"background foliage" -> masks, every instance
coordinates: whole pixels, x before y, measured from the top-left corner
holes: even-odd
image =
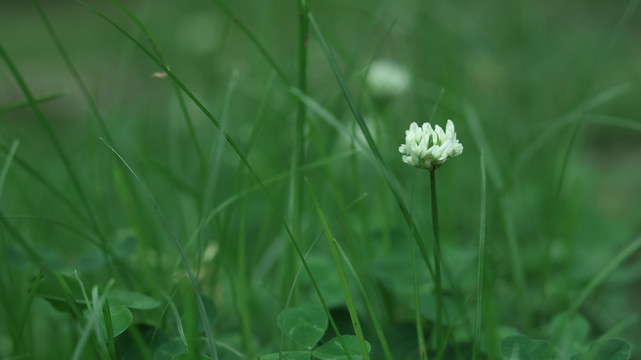
[[[77,1],[42,1],[43,18],[33,1],[0,2],[0,44],[5,54],[0,65],[0,259],[0,358],[70,358],[84,340],[81,356],[111,356],[108,332],[93,331],[90,319],[114,329],[116,351],[124,358],[166,358],[207,347],[196,300],[171,232],[187,256],[222,359],[264,355],[282,350],[302,351],[314,345],[280,336],[285,323],[277,320],[290,298],[292,307],[321,306],[312,283],[300,264],[281,221],[286,220],[296,238],[341,333],[354,335],[339,275],[312,194],[344,253],[345,272],[373,359],[384,357],[356,278],[372,302],[395,359],[419,358],[415,319],[414,274],[418,276],[421,320],[429,347],[435,315],[432,282],[419,252],[414,253],[412,233],[383,174],[391,173],[429,250],[432,244],[427,173],[403,165],[397,149],[410,122],[454,123],[465,152],[438,170],[438,195],[444,258],[449,272],[446,293],[451,312],[467,309],[459,324],[451,324],[450,358],[469,358],[476,301],[482,150],[487,170],[487,224],[481,357],[502,356],[501,339],[518,334],[547,341],[569,358],[600,339],[625,338],[635,348],[641,341],[638,298],[641,270],[636,250],[641,229],[641,129],[639,105],[641,15],[635,1],[334,1],[310,2],[310,10],[341,69],[337,78],[316,31],[310,26],[306,49],[307,111],[302,110],[291,86],[300,87],[299,5],[293,1],[213,1],[198,0],[181,2],[126,1],[121,4],[145,26],[141,28],[115,3],[97,0],[89,4],[158,56],[212,114],[218,127],[127,37]],[[383,99],[374,97],[363,81],[370,63],[377,58],[392,59],[410,74],[411,83],[406,92]],[[337,80],[345,81],[381,155],[386,171],[378,168],[356,122]],[[219,129],[231,137],[264,185],[262,189]],[[87,91],[83,93],[56,43],[58,39]],[[16,75],[20,75],[39,104],[28,104]],[[100,314],[105,307],[118,314],[110,326]],[[143,183],[134,176],[101,138],[120,154]],[[567,310],[579,316],[554,327]],[[326,111],[342,126],[337,130],[320,110]],[[330,327],[319,341],[326,344],[334,335]],[[60,278],[72,288],[61,293]],[[31,246],[46,266],[27,251]],[[248,38],[242,27],[254,36],[259,47]],[[267,61],[259,46],[274,60]]]

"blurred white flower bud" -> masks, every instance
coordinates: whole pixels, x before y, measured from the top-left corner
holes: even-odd
[[[407,69],[388,59],[379,59],[372,62],[369,68],[365,81],[367,86],[373,97],[380,99],[385,99],[394,97],[400,95],[408,89],[410,84],[410,76]]]

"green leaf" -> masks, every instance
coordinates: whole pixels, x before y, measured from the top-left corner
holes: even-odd
[[[316,357],[323,360],[347,360],[348,358],[338,338],[338,337],[332,339],[315,350],[312,354]],[[358,339],[352,335],[344,335],[341,337],[351,356],[352,360],[359,360],[363,359],[363,355],[361,354]],[[368,353],[371,351],[371,345],[366,342]]]
[[[327,328],[328,324],[328,320],[324,311],[320,308],[313,306],[305,306],[301,307],[290,308],[283,311],[278,315],[278,325],[288,337],[299,344],[309,348],[313,347],[321,339]]]
[[[501,343],[501,352],[506,359],[531,360],[555,360],[559,358],[559,353],[546,342],[542,340],[535,340],[523,335],[505,337]]]
[[[188,350],[185,345],[180,339],[175,339],[162,344],[154,353],[154,360],[172,360],[174,356],[184,353]]]
[[[145,310],[153,309],[158,307],[162,304],[160,302],[146,295],[139,293],[127,290],[112,290],[109,294],[109,300],[113,299],[125,306],[132,309]]]
[[[570,360],[628,360],[631,356],[631,347],[629,343],[622,339],[615,339],[594,343],[586,353],[573,356]]]
[[[567,358],[571,355],[576,354],[585,350],[583,343],[589,331],[589,325],[587,320],[578,314],[571,314],[563,313],[555,316],[549,324],[547,330],[549,337],[555,342],[553,342],[560,351],[562,357]]]
[[[287,351],[282,353],[282,360],[310,360],[310,353],[307,351]],[[272,353],[270,354],[264,355],[259,358],[259,360],[280,360],[280,356],[279,353]]]
[[[113,337],[117,336],[123,332],[132,324],[133,320],[133,316],[130,310],[125,306],[121,304],[115,303],[109,303],[109,309],[111,316],[112,327]],[[106,327],[104,321],[104,319],[101,315],[100,320],[100,326],[103,330],[103,334],[106,334]],[[85,310],[83,314],[86,319],[89,319],[92,315],[89,310]]]

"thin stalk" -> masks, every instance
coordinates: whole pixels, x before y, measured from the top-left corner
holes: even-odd
[[[300,238],[301,210],[303,206],[302,177],[303,174],[298,170],[303,165],[305,146],[305,133],[304,131],[307,105],[299,98],[297,100],[297,112],[294,141],[294,148],[292,162],[292,204],[291,208],[293,216],[292,230],[295,236]],[[302,94],[307,94],[307,76],[306,72],[307,64],[307,57],[308,19],[308,7],[307,0],[299,0],[299,46],[298,69],[298,87]]]
[[[479,341],[483,309],[484,267],[486,228],[486,200],[487,196],[486,189],[486,180],[485,163],[483,153],[481,153],[480,161],[481,171],[481,195],[480,218],[479,247],[479,261],[478,266],[477,289],[478,289],[476,311],[476,316],[473,341],[473,349],[472,360],[476,360],[480,346]]]
[[[390,169],[385,163],[377,146],[366,124],[362,115],[358,109],[352,95],[340,70],[337,62],[331,50],[325,40],[312,14],[309,15],[310,24],[316,33],[326,55],[329,63],[346,101],[353,115],[365,138],[372,155],[374,156],[376,165],[384,176],[386,181],[396,200],[406,221],[410,227],[426,266],[431,276],[434,277],[434,273],[431,265],[426,247],[415,223],[401,195],[400,191],[396,185],[397,181],[393,176]],[[296,96],[303,97],[307,102],[311,101],[299,92],[293,91]]]
[[[103,303],[102,310],[104,319],[106,334],[107,346],[109,354],[112,360],[117,360],[119,359],[116,353],[115,340],[114,341],[113,328],[110,306],[109,305],[109,301],[107,297],[105,297],[105,302]]]
[[[442,320],[443,302],[441,282],[441,259],[440,238],[438,222],[438,214],[436,192],[435,168],[430,171],[431,202],[433,231],[434,239],[434,250],[433,255],[435,274],[434,278],[436,295],[436,320],[435,329],[437,346],[440,348],[442,339]]]
[[[246,220],[247,202],[245,198],[242,204],[239,214],[240,219],[239,222],[238,248],[237,255],[238,277],[238,289],[239,309],[241,324],[242,342],[247,358],[254,358],[254,349],[252,333],[251,319],[252,319],[249,307],[249,280],[247,277],[246,254],[246,245],[247,241],[246,230]]]
[[[34,281],[29,293],[26,303],[25,308],[19,328],[17,341],[16,342],[16,346],[20,346],[24,335],[24,331],[31,308],[31,305],[35,296],[43,273],[43,269],[40,269]]]
[[[290,202],[289,207],[292,224],[292,230],[295,237],[302,239],[301,234],[301,216],[303,205],[303,185],[302,187],[303,174],[299,170],[303,164],[305,148],[305,131],[306,105],[301,99],[297,99],[297,113],[293,139],[294,141],[291,162],[290,195],[289,198]],[[302,93],[307,93],[307,48],[308,26],[308,7],[307,0],[298,0],[299,13],[298,66],[298,87]],[[286,269],[286,274],[291,274],[296,265],[296,257],[293,251],[288,251],[288,258]],[[295,299],[298,299],[298,293],[295,293]],[[284,284],[289,283],[286,280]],[[288,279],[289,275],[284,278]]]
[[[418,279],[418,272],[416,258],[416,252],[414,246],[412,246],[412,266],[414,278],[414,290],[415,312],[415,318],[416,326],[420,355],[420,360],[428,360],[427,354],[422,323],[422,319],[420,311],[420,301]]]

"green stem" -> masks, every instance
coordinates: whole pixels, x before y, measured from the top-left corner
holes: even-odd
[[[434,279],[435,283],[436,299],[436,324],[435,329],[437,345],[440,349],[442,336],[442,318],[443,302],[441,282],[441,260],[440,239],[438,223],[438,216],[436,191],[435,168],[430,173],[431,200],[432,212],[432,217],[434,240],[434,263],[435,275]]]
[[[427,360],[427,352],[425,343],[420,310],[420,297],[418,279],[418,272],[416,258],[416,253],[415,248],[416,247],[412,246],[412,265],[414,277],[414,297],[416,310],[415,311],[415,317],[418,340],[420,355],[420,360]]]
[[[483,289],[485,248],[486,228],[486,204],[487,198],[486,187],[486,179],[485,164],[483,152],[481,152],[480,162],[481,164],[481,198],[480,221],[479,244],[479,258],[477,284],[478,292],[477,296],[476,315],[473,342],[473,352],[472,359],[476,360],[480,346],[480,334],[482,318],[483,300]]]

